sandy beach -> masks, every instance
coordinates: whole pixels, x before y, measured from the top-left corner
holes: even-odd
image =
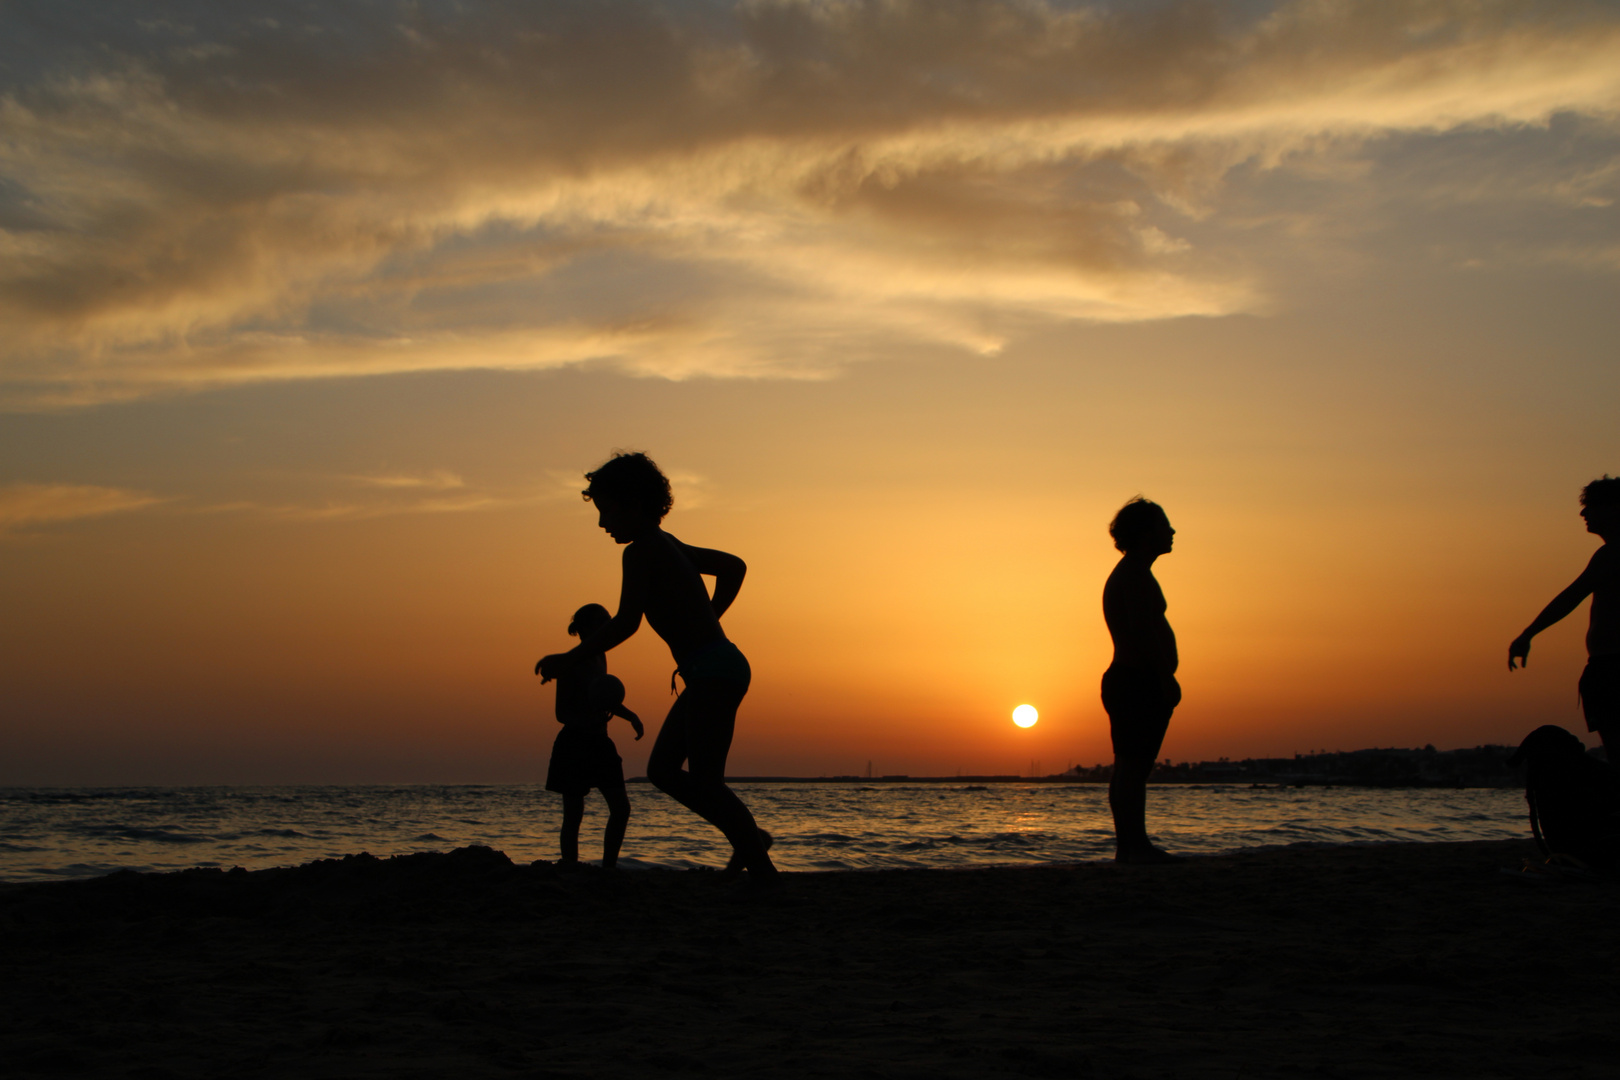
[[[1497,871],[1534,853],[1528,841],[1254,851],[1153,869],[1094,864],[1057,867],[790,875],[778,899],[745,902],[713,872],[560,873],[549,865],[516,866],[489,848],[379,860],[361,856],[281,870],[138,875],[0,887],[1,1036],[10,1075],[112,1077],[640,1077],[689,1074],[827,1077],[1611,1076],[1615,1051],[1616,886],[1513,881]]]

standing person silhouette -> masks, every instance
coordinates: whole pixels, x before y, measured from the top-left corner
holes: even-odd
[[[1165,598],[1152,570],[1153,561],[1172,550],[1174,531],[1160,505],[1139,497],[1126,503],[1111,522],[1109,532],[1122,557],[1107,579],[1103,593],[1103,612],[1114,646],[1114,658],[1102,678],[1101,697],[1108,716],[1115,761],[1108,794],[1116,830],[1116,861],[1128,864],[1157,864],[1183,861],[1151,844],[1145,825],[1146,783],[1156,762],[1173,711],[1182,696],[1175,674],[1179,663],[1175,635],[1167,619]]]
[[[602,868],[615,869],[631,810],[624,783],[621,759],[607,729],[611,716],[621,716],[631,724],[638,741],[645,731],[637,715],[623,705],[624,689],[621,681],[607,674],[605,656],[598,654],[576,665],[556,679],[555,717],[562,728],[554,742],[545,787],[563,796],[564,813],[560,832],[560,864],[577,869],[579,840],[586,796],[592,787],[599,789],[610,812],[604,835]],[[611,620],[603,605],[591,603],[577,609],[566,632],[583,640]]]
[[[557,677],[621,644],[639,629],[643,616],[669,647],[686,687],[670,710],[651,750],[646,775],[658,788],[718,828],[733,845],[732,871],[748,870],[752,887],[775,885],[777,870],[767,853],[768,835],[758,828],[750,811],[725,782],[725,765],[733,737],[737,711],[752,678],[747,659],[722,631],[719,620],[738,594],[747,569],[742,559],[725,552],[686,545],[662,529],[661,522],[674,503],[668,481],[651,459],[641,453],[619,453],[586,476],[589,485],[582,495],[598,507],[600,527],[624,548],[620,607],[608,622],[567,653],[546,656],[535,666],[545,677]],[[717,579],[712,599],[701,575]]]
[[[1605,543],[1595,551],[1585,569],[1572,584],[1559,593],[1509,646],[1508,668],[1511,672],[1519,662],[1527,667],[1531,638],[1568,615],[1588,596],[1592,597],[1586,643],[1589,659],[1577,686],[1588,729],[1599,735],[1610,763],[1620,764],[1620,612],[1615,609],[1620,603],[1620,568],[1607,545],[1620,536],[1620,477],[1611,478],[1607,474],[1585,486],[1579,498],[1587,531],[1600,537]]]

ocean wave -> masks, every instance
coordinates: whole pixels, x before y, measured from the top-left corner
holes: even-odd
[[[132,840],[151,841],[160,843],[191,844],[214,842],[214,837],[175,832],[159,828],[143,828],[132,826],[92,826],[83,827],[83,832],[88,835]]]
[[[0,881],[89,876],[121,868],[174,870],[203,860],[252,868],[295,864],[367,850],[380,857],[479,841],[498,847],[516,862],[556,859],[561,802],[532,785],[499,786],[211,788],[171,789],[7,789],[0,802]],[[1002,783],[979,792],[959,785],[738,785],[739,794],[777,841],[772,857],[785,870],[924,868],[1088,862],[1113,856],[1112,822],[1100,787]],[[1197,855],[1296,844],[1348,844],[1400,840],[1496,839],[1526,834],[1522,793],[1506,790],[1344,792],[1328,788],[1257,792],[1234,786],[1190,788],[1150,788],[1149,826],[1168,849]],[[627,868],[714,869],[725,863],[731,849],[719,832],[672,801],[638,790],[620,865]],[[581,839],[582,857],[599,856],[603,818],[599,804],[589,810]]]

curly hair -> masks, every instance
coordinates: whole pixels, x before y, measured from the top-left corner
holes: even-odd
[[[1583,488],[1579,501],[1583,507],[1597,507],[1612,508],[1620,505],[1620,477],[1613,477],[1605,474],[1600,478],[1592,481]]]
[[[1127,552],[1138,542],[1145,533],[1160,521],[1167,521],[1167,516],[1160,505],[1141,496],[1137,496],[1126,503],[1116,514],[1109,526],[1109,533],[1117,550]]]
[[[631,508],[649,513],[661,521],[674,505],[669,481],[646,453],[615,451],[611,458],[596,469],[585,474],[589,486],[581,494],[586,501],[593,501],[598,497],[606,497]]]

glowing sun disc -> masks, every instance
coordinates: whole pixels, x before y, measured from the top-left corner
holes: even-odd
[[[1012,717],[1016,725],[1022,728],[1032,727],[1038,721],[1038,712],[1034,706],[1027,704],[1021,704],[1013,710]]]

